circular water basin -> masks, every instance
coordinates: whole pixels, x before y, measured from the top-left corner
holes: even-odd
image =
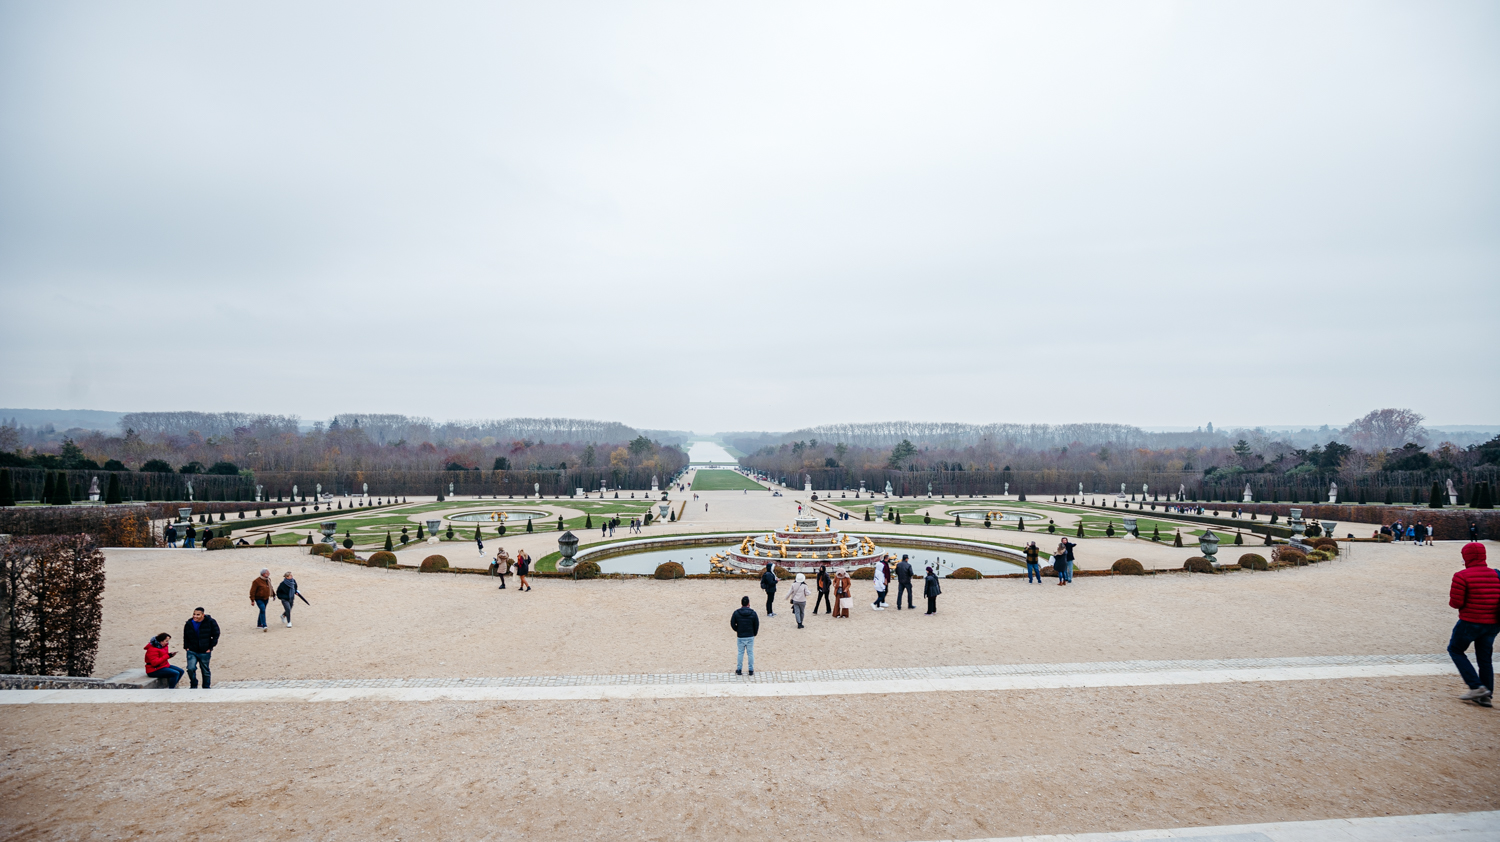
[[[653,550],[596,561],[603,573],[652,575],[660,564],[671,561],[681,564],[687,574],[706,574],[710,572],[709,558],[735,548],[738,543],[714,547],[693,547]],[[933,565],[942,576],[960,567],[971,567],[985,574],[1000,574],[1024,572],[1024,566],[1018,562],[1014,564],[987,557],[965,553],[919,549],[897,548],[884,550],[899,559],[902,554],[907,554],[916,576],[924,575],[926,565]]]
[[[467,512],[447,517],[447,520],[458,522],[505,523],[524,522],[529,519],[542,520],[551,516],[546,512],[521,510],[498,510],[482,512]]]
[[[1038,521],[1043,519],[1042,515],[1029,512],[1006,511],[998,509],[975,509],[950,512],[962,520],[983,522],[987,514],[991,516],[991,522],[1008,522],[1012,523]],[[998,511],[998,517],[994,516]]]

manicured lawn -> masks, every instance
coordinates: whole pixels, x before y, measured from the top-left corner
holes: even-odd
[[[697,470],[692,487],[693,491],[739,490],[743,489],[763,491],[765,487],[735,471],[723,469]]]

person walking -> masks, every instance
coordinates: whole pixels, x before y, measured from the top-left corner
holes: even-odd
[[[1494,688],[1493,645],[1500,628],[1500,572],[1487,566],[1485,545],[1477,542],[1465,544],[1461,551],[1464,567],[1453,575],[1450,590],[1450,607],[1459,610],[1459,618],[1453,629],[1447,651],[1469,689],[1460,698],[1490,708]],[[1477,673],[1466,652],[1471,643],[1474,647],[1478,668]]]
[[[927,600],[927,610],[926,615],[933,615],[937,612],[936,601],[941,592],[939,580],[932,567],[928,566],[926,570],[924,589],[924,596]]]
[[[283,618],[287,628],[292,628],[292,623],[290,617],[298,591],[297,583],[290,571],[284,573],[282,582],[278,585],[276,593],[277,597],[284,607]]]
[[[145,646],[145,668],[147,676],[165,680],[169,689],[176,689],[184,670],[170,664],[168,660],[178,654],[169,650],[170,634],[163,632],[150,639]]]
[[[837,575],[834,585],[834,608],[833,617],[838,618],[847,618],[852,604],[852,583],[847,571],[841,570]]]
[[[793,584],[789,590],[788,600],[791,604],[794,617],[799,629],[804,628],[803,623],[805,615],[805,604],[810,591],[805,582],[804,574],[798,573]]]
[[[872,605],[872,610],[885,610],[883,604],[887,590],[887,573],[883,559],[873,565],[873,581],[875,592],[875,599]]]
[[[818,613],[820,608],[826,604],[830,615],[833,614],[833,604],[830,599],[830,592],[832,585],[832,579],[827,570],[827,565],[822,565],[819,569],[816,581],[818,595],[815,602],[814,615]]]
[[[476,527],[475,532],[475,537],[478,555],[482,558],[484,554],[484,547],[482,537],[482,527]]]
[[[531,560],[529,554],[524,550],[519,550],[517,556],[518,590],[525,592],[531,590],[527,577],[530,571],[530,566]]]
[[[1074,578],[1075,562],[1074,548],[1077,546],[1066,538],[1062,540],[1063,553],[1066,561],[1066,571],[1068,584],[1072,583]]]
[[[775,593],[778,585],[778,580],[771,563],[767,563],[760,580],[760,586],[766,594],[766,611],[767,617],[775,617],[774,608]]]
[[[1468,524],[1469,538],[1470,542],[1476,542],[1479,540],[1478,535],[1477,526],[1475,522],[1471,522]]]
[[[1039,549],[1034,541],[1030,541],[1025,549],[1025,558],[1027,573],[1027,579],[1028,583],[1032,583],[1034,575],[1036,583],[1042,583],[1042,576],[1040,571],[1039,558]]]
[[[193,524],[190,522],[187,527],[185,534],[185,539],[183,544],[183,548],[192,548],[195,546],[196,530]]]
[[[169,523],[165,530],[164,537],[169,548],[177,548],[178,534],[174,525]],[[1472,526],[1471,531],[1472,534]]]
[[[511,561],[503,549],[499,548],[493,563],[493,568],[500,581],[498,589],[506,589],[506,578],[510,573]]]
[[[744,662],[748,652],[749,668],[749,675],[754,676],[754,640],[759,630],[759,617],[749,605],[751,599],[743,595],[740,608],[733,612],[730,625],[737,635],[737,646],[736,675],[743,675]]]
[[[194,609],[190,618],[185,622],[183,633],[186,656],[186,673],[190,680],[190,689],[198,689],[198,669],[202,674],[202,686],[204,690],[211,689],[210,657],[220,638],[220,629],[215,620],[200,606]]]
[[[273,590],[270,581],[270,574],[268,569],[263,569],[258,577],[252,581],[249,596],[251,603],[257,607],[259,611],[257,623],[257,628],[264,632],[268,631],[265,612],[268,603],[273,594]]]
[[[902,610],[902,595],[905,594],[907,609],[913,609],[912,600],[913,595],[912,586],[913,569],[908,559],[908,555],[903,554],[901,561],[896,565],[895,572],[898,584],[898,591],[896,601],[897,610]]]

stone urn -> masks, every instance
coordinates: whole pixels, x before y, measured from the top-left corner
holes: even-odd
[[[1139,537],[1138,530],[1138,525],[1137,518],[1132,516],[1126,516],[1122,518],[1125,530],[1133,537]]]
[[[1208,529],[1200,539],[1200,550],[1203,556],[1212,562],[1217,564],[1216,555],[1219,548],[1220,540],[1218,536]]]
[[[319,528],[324,537],[324,543],[333,544],[333,536],[336,532],[337,521],[326,521],[319,524]]]
[[[882,501],[877,501],[875,504],[875,520],[883,520],[886,503]]]
[[[191,507],[183,507],[178,509],[179,521],[185,523],[190,521],[193,511]]]
[[[566,531],[558,540],[559,553],[562,557],[557,566],[560,567],[569,567],[573,566],[573,559],[576,552],[579,540],[571,531]]]
[[[670,502],[662,502],[658,504],[659,508],[659,520],[664,520],[667,518],[670,507]]]
[[[1329,521],[1321,521],[1322,532],[1325,537],[1331,538],[1335,537],[1334,532],[1338,522]]]

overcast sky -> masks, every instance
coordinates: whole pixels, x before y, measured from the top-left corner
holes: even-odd
[[[1476,3],[527,3],[0,3],[0,406],[271,411],[322,419],[338,411],[397,412],[445,418],[568,415],[703,432],[901,418],[966,421],[1111,421],[1147,425],[1343,423],[1377,406],[1411,406],[1435,424],[1493,423],[1500,413],[1496,363],[1500,268],[1500,4]]]

